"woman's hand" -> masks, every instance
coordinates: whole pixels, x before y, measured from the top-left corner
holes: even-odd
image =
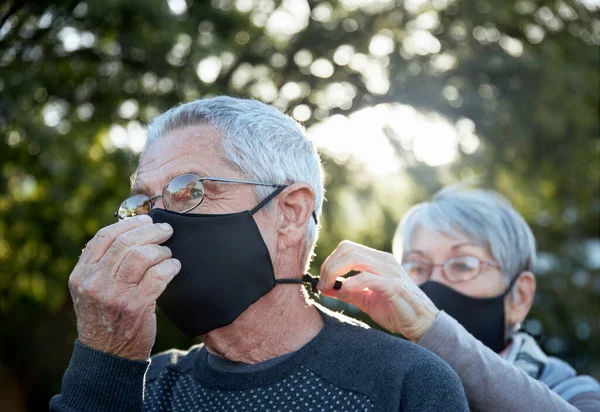
[[[391,254],[383,252],[346,240],[341,243],[322,265],[318,287],[323,294],[338,299],[356,306],[371,317],[375,322],[392,333],[399,333],[414,342],[418,342],[431,325],[439,311],[431,301],[410,278]],[[332,289],[337,277],[346,275],[350,271],[362,272],[344,280],[340,290]]]

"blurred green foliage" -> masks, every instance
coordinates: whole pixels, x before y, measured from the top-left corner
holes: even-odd
[[[539,243],[538,291],[528,327],[534,332],[545,331],[545,350],[570,362],[581,372],[600,377],[600,125],[599,118],[600,70],[600,19],[597,3],[591,1],[389,0],[376,1],[230,0],[107,0],[100,2],[4,2],[0,8],[0,406],[4,410],[46,409],[49,397],[57,392],[77,333],[66,282],[84,244],[100,228],[113,221],[112,213],[128,191],[128,176],[134,171],[142,125],[169,107],[198,97],[226,94],[262,99],[291,114],[309,126],[335,114],[347,114],[371,105],[403,103],[426,113],[437,113],[453,124],[471,118],[481,145],[473,154],[461,153],[459,161],[433,168],[419,161],[391,127],[385,129],[402,171],[377,178],[352,158],[344,162],[324,155],[328,192],[314,272],[339,241],[347,238],[389,251],[396,224],[402,213],[446,184],[479,175],[485,184],[507,195],[532,226]],[[191,344],[161,317],[155,350]],[[350,315],[365,317],[344,306]]]

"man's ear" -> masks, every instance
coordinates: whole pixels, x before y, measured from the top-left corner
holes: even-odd
[[[536,289],[536,281],[532,272],[528,271],[525,271],[520,273],[519,277],[513,287],[515,289],[508,295],[510,296],[507,302],[507,320],[510,325],[513,326],[518,322],[523,323],[532,305]]]
[[[278,201],[279,212],[278,227],[277,231],[280,237],[283,242],[282,246],[286,248],[291,247],[300,241],[306,234],[306,229],[310,219],[313,219],[312,215],[315,207],[316,197],[313,189],[309,184],[302,182],[290,184],[281,194],[276,197]]]

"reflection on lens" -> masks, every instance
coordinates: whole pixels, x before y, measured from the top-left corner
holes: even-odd
[[[150,205],[149,198],[144,195],[136,195],[128,198],[121,204],[118,210],[118,217],[121,219],[132,217],[143,214],[147,214],[150,209]]]
[[[446,263],[445,268],[448,273],[454,280],[459,281],[464,281],[469,280],[475,277],[479,272],[479,261],[475,258],[469,256],[465,256],[448,260]]]
[[[199,205],[202,201],[204,196],[204,188],[198,176],[191,174],[186,174],[177,177],[170,181],[163,193],[164,200],[169,210],[180,212],[184,212],[192,209]]]
[[[202,186],[200,189],[193,187],[190,191],[190,196],[194,199],[198,199],[203,197],[204,192]]]

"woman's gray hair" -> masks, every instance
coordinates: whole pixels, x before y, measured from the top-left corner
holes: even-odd
[[[261,182],[280,185],[290,184],[296,182],[306,182],[313,188],[316,197],[315,214],[320,217],[324,196],[322,167],[320,158],[311,141],[306,137],[304,128],[291,118],[269,105],[255,100],[219,96],[194,101],[172,108],[152,121],[148,128],[147,146],[155,139],[168,133],[177,128],[208,123],[221,132],[225,160],[250,179]],[[311,218],[307,228],[307,238],[303,256],[307,262],[313,251],[318,235],[318,226]],[[255,186],[258,201],[267,197],[274,189],[267,187]],[[264,210],[270,210],[268,204]]]
[[[530,228],[521,215],[516,212],[509,201],[496,192],[490,190],[474,189],[465,189],[463,184],[456,184],[443,189],[435,195],[431,201],[421,203],[411,208],[403,217],[395,233],[393,244],[394,255],[398,258],[404,258],[403,254],[408,248],[415,231],[421,226],[451,236],[464,235],[487,249],[498,263],[508,283],[516,274],[532,269],[535,263],[536,253],[535,239]]]

